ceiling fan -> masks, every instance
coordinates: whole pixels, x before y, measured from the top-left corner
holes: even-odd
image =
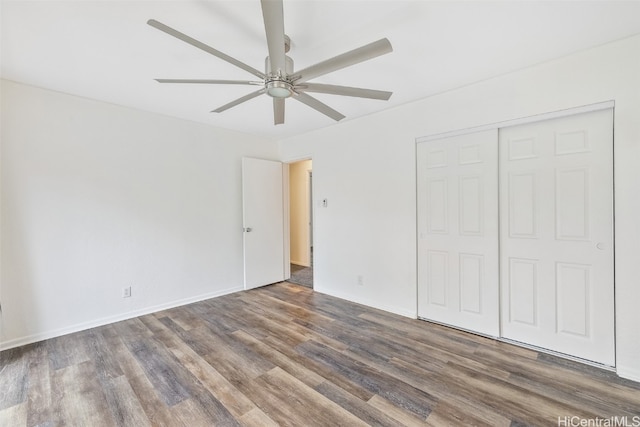
[[[384,38],[305,68],[301,70],[294,71],[292,59],[286,55],[290,46],[290,39],[284,32],[283,0],[261,0],[262,10],[268,48],[268,55],[265,61],[265,72],[260,71],[154,19],[150,19],[147,23],[151,26],[234,65],[258,77],[260,81],[197,79],[155,79],[161,83],[215,84],[258,85],[260,89],[228,103],[212,111],[219,113],[263,94],[273,97],[274,124],[284,124],[285,99],[290,97],[303,103],[337,121],[342,120],[345,116],[307,93],[311,92],[383,100],[388,100],[393,92],[309,82],[313,79],[340,69],[374,58],[392,51],[392,47],[388,39]]]

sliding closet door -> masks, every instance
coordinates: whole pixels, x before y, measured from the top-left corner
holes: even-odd
[[[481,132],[421,143],[417,144],[418,200],[418,317],[494,336],[499,336],[498,199],[497,130]]]
[[[502,334],[507,338],[609,365],[614,365],[613,206],[613,110],[604,110],[508,128],[500,129],[500,178]]]

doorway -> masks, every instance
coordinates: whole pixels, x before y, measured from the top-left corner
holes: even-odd
[[[312,159],[306,159],[289,164],[289,207],[290,229],[290,250],[291,276],[287,281],[313,288],[313,234],[312,230],[313,216],[312,189]]]

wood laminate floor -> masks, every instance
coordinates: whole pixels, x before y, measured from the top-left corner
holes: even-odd
[[[640,385],[605,371],[422,321],[408,319],[321,294],[295,284],[283,283],[184,306],[2,352],[0,378],[0,425],[5,426],[286,426],[433,425],[545,426],[572,425],[583,420],[623,419],[640,424]]]

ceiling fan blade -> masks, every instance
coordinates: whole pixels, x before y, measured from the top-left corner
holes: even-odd
[[[311,96],[301,92],[296,92],[298,93],[294,93],[293,98],[309,106],[333,119],[339,121],[345,117],[344,115],[335,110]]]
[[[285,115],[285,98],[273,98],[274,120],[274,125],[282,124],[284,123]]]
[[[295,90],[305,92],[311,92],[356,97],[383,100],[387,100],[391,97],[392,92],[360,88],[325,84],[315,83],[303,83],[303,84],[295,86]]]
[[[384,38],[379,40],[326,60],[296,72],[292,78],[296,84],[301,83],[331,72],[368,60],[393,51],[392,47],[388,39]]]
[[[261,0],[262,9],[270,62],[271,64],[271,71],[276,74],[280,69],[282,75],[286,74],[285,61],[285,42],[284,31],[283,4],[282,0]]]
[[[235,100],[220,107],[212,111],[213,112],[219,113],[256,97],[266,92],[264,88],[257,91],[251,93]]]
[[[253,81],[231,80],[223,80],[201,79],[154,79],[160,83],[176,83],[199,84],[226,84],[249,85],[262,85],[265,83],[261,81]]]
[[[258,70],[207,45],[191,37],[153,19],[151,19],[146,22],[149,25],[183,41],[193,46],[213,55],[238,67],[264,80],[265,76],[266,75]]]

